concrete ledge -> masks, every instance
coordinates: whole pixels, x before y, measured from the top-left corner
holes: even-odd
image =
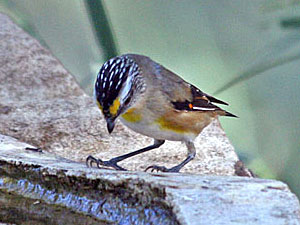
[[[81,223],[92,224],[97,221],[105,223],[132,224],[222,224],[300,224],[299,203],[295,195],[291,193],[287,186],[279,181],[240,177],[226,176],[209,176],[163,173],[152,174],[141,172],[120,172],[112,170],[87,168],[84,164],[75,162],[59,157],[47,152],[36,152],[24,149],[28,147],[34,147],[9,137],[0,135],[0,185],[1,201],[0,213],[12,208],[18,209],[18,215],[7,215],[5,222],[10,222],[12,218],[19,222],[26,214],[26,219],[33,221],[41,221],[47,215],[48,221],[63,223],[70,218],[77,218]],[[16,204],[20,199],[30,205],[29,209]]]

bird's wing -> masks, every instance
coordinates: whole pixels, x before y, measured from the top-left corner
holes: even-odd
[[[178,110],[195,111],[222,111],[224,115],[228,116],[237,117],[232,114],[227,112],[219,107],[213,104],[214,103],[228,105],[227,103],[213,97],[201,91],[201,90],[185,81],[181,78],[172,72],[160,65],[159,71],[160,76],[159,78],[160,82],[165,94],[169,101],[173,104],[174,108]]]

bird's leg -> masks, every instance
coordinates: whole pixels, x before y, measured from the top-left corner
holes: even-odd
[[[101,166],[105,166],[115,168],[113,169],[125,171],[127,170],[117,165],[117,163],[121,161],[134,156],[159,147],[166,141],[162,140],[157,140],[155,139],[153,144],[144,148],[140,149],[130,153],[113,158],[107,161],[104,161],[100,159],[96,159],[96,158],[92,156],[88,156],[86,160],[86,164],[88,167],[92,167],[92,163],[96,163],[98,168],[101,168]]]
[[[187,143],[186,141],[186,145],[188,149],[188,155],[186,159],[179,164],[175,166],[170,168],[166,168],[165,166],[160,166],[154,165],[147,167],[145,171],[151,169],[151,172],[155,171],[168,172],[179,172],[182,168],[183,167],[188,163],[195,158],[196,152],[195,147],[192,141],[188,141]]]

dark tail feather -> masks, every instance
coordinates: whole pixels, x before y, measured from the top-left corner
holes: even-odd
[[[239,118],[239,117],[233,114],[226,111],[225,112],[225,116],[232,117]]]
[[[205,94],[208,99],[212,102],[220,104],[228,105],[228,103],[224,102],[209,95]]]

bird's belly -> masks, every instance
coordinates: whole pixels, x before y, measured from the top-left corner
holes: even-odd
[[[125,125],[132,130],[136,132],[144,135],[150,137],[160,140],[181,141],[183,141],[192,140],[196,138],[197,134],[190,132],[174,128],[175,129],[166,129],[158,122],[152,122],[150,123],[146,121],[132,122],[130,122],[121,117],[121,122]]]
[[[169,112],[158,113],[154,114],[151,110],[145,110],[145,108],[142,110],[138,110],[135,108],[131,108],[119,117],[124,125],[136,132],[159,140],[186,141],[194,140],[203,129],[210,123],[213,118],[214,117],[206,113],[192,112],[179,112],[172,110]]]

